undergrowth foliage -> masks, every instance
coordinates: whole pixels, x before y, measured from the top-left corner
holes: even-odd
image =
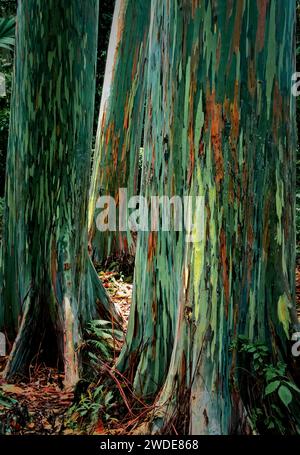
[[[9,427],[8,416],[8,411],[10,411],[17,405],[17,401],[11,397],[7,396],[4,392],[0,390],[0,435],[7,434],[7,428]]]
[[[74,396],[74,401],[67,414],[67,426],[73,430],[79,429],[89,433],[95,431],[98,427],[98,432],[101,431],[103,424],[108,425],[114,423],[116,420],[114,416],[119,415],[120,409],[120,404],[117,399],[113,381],[105,379],[102,381],[104,372],[103,365],[108,368],[112,368],[112,363],[120,348],[120,343],[123,339],[124,335],[121,331],[115,329],[110,322],[102,320],[95,320],[90,322],[86,330],[86,339],[81,349],[83,350],[86,363],[89,367],[86,371],[86,378],[80,381],[77,385]]]
[[[268,347],[260,342],[254,343],[249,342],[245,337],[241,336],[232,344],[232,349],[237,349],[239,360],[237,370],[238,384],[243,384],[240,393],[248,413],[250,425],[254,433],[263,434],[300,434],[300,429],[297,423],[295,416],[299,415],[300,409],[299,410],[300,389],[296,386],[292,379],[287,373],[287,365],[280,361],[274,361]]]
[[[153,406],[151,399],[146,403],[134,394],[132,383],[115,368],[115,361],[120,351],[122,345],[124,334],[113,327],[108,321],[97,320],[90,323],[86,331],[86,340],[82,347],[84,351],[87,365],[86,374],[85,378],[78,383],[75,389],[73,405],[67,411],[66,425],[72,431],[77,432],[102,434],[108,432],[117,432],[121,430],[132,429],[139,426],[152,410]]]
[[[118,409],[119,405],[114,396],[113,392],[103,385],[90,385],[86,392],[81,394],[78,400],[72,405],[67,414],[67,426],[72,429],[79,428],[88,432],[94,432],[97,427],[101,429],[104,423],[105,424],[116,422],[116,418],[112,417],[116,414],[119,415]]]
[[[95,320],[90,323],[87,332],[88,340],[87,338],[85,349],[87,349],[89,357],[92,362],[96,362],[96,366],[99,362],[99,357],[100,357],[107,361],[111,361],[113,359],[115,351],[119,351],[119,346],[118,342],[123,342],[124,335],[121,331],[117,330],[112,326],[111,322],[102,320]]]

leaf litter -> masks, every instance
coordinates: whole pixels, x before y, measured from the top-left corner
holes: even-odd
[[[77,434],[76,430],[70,430],[67,425],[67,412],[73,402],[74,396],[73,391],[65,391],[63,385],[63,375],[56,370],[40,364],[31,375],[30,382],[19,380],[13,384],[7,384],[2,378],[8,357],[0,357],[0,434],[24,435],[29,434],[51,435],[64,434]],[[126,332],[130,309],[132,294],[132,283],[128,282],[119,272],[99,272],[100,278],[108,293],[122,315],[124,332]],[[95,430],[95,434],[104,434],[105,432],[101,419]]]

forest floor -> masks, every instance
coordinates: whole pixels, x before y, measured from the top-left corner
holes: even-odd
[[[32,434],[48,435],[63,434],[87,434],[78,426],[70,425],[68,411],[74,402],[74,393],[65,391],[63,387],[63,376],[52,368],[48,368],[44,365],[36,365],[32,367],[29,381],[18,381],[13,384],[8,384],[1,378],[7,359],[3,356],[0,360],[0,434],[15,434],[19,435]],[[117,306],[123,317],[124,323],[124,332],[126,332],[132,296],[132,276],[126,278],[119,272],[110,271],[98,273],[112,300]],[[124,434],[124,430],[120,431],[121,423],[116,420],[116,424],[108,427],[100,420],[86,433],[90,434]],[[300,264],[296,271],[296,295],[299,319],[300,319]]]
[[[3,357],[0,360],[0,434],[40,434],[44,435],[65,434],[76,434],[76,430],[68,428],[68,422],[67,411],[73,403],[74,393],[64,391],[63,386],[63,376],[52,368],[48,368],[42,365],[32,367],[30,381],[19,381],[13,384],[7,384],[2,378],[2,373],[6,365],[7,358]],[[130,309],[132,290],[132,276],[126,279],[117,272],[100,272],[99,275],[104,285],[112,300],[117,306],[122,315],[124,323],[124,331],[126,331]]]

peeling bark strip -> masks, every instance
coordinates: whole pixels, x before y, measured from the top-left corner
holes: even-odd
[[[99,212],[96,208],[96,202],[100,195],[113,197],[119,207],[118,194],[119,188],[128,188],[128,198],[138,193],[139,160],[143,125],[145,98],[145,80],[146,54],[148,47],[149,19],[151,0],[117,0],[116,3],[111,34],[101,103],[90,193],[89,222],[89,239],[93,252],[93,257],[100,261],[107,258],[111,254],[134,254],[135,248],[135,243],[128,228],[126,232],[98,232],[95,222]]]
[[[278,0],[264,1],[242,0],[170,1],[152,0],[145,142],[145,157],[142,186],[144,194],[204,195],[206,208],[204,241],[187,245],[178,234],[158,232],[154,241],[150,233],[140,233],[137,249],[134,296],[126,344],[119,363],[119,369],[129,370],[137,391],[144,396],[163,388],[153,429],[158,432],[178,410],[188,408],[190,434],[225,434],[235,431],[233,426],[241,417],[237,394],[232,384],[237,366],[229,348],[232,340],[241,333],[251,340],[265,343],[272,349],[275,359],[286,358],[294,307],[295,233],[294,215],[296,130],[295,101],[291,95],[291,75],[294,71],[294,42],[295,5],[293,1]]]
[[[100,300],[99,312],[110,319],[110,312],[117,317],[87,255],[87,217],[89,170],[95,87],[95,70],[98,16],[98,0],[81,1],[75,0],[27,0],[18,3],[15,81],[12,103],[11,122],[7,163],[5,228],[1,255],[0,322],[12,339],[19,330],[6,371],[7,378],[24,370],[36,354],[43,337],[46,351],[60,357],[65,366],[66,384],[73,384],[78,378],[80,371],[78,348],[81,340],[81,326],[97,315],[96,299]],[[50,343],[48,330],[51,325],[55,335]]]

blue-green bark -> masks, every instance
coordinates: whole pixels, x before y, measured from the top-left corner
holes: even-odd
[[[242,419],[240,398],[236,385],[237,352],[231,352],[230,345],[238,334],[266,344],[272,353],[274,361],[289,358],[289,340],[295,321],[295,197],[295,153],[296,149],[295,102],[291,94],[291,76],[294,71],[294,39],[295,3],[281,0],[179,1],[164,2],[153,0],[152,4],[143,182],[145,195],[158,194],[186,196],[195,195],[204,197],[204,234],[200,240],[189,244],[177,233],[141,233],[138,241],[133,305],[130,317],[127,340],[118,366],[130,375],[138,392],[142,395],[154,394],[163,386],[156,413],[155,428],[160,429],[166,424],[171,432],[174,415],[184,416],[192,434],[226,434],[237,431]],[[198,213],[194,212],[195,229],[200,229]]]
[[[19,3],[17,23],[15,78],[11,112],[11,121],[7,161],[4,232],[1,255],[0,296],[0,325],[11,339],[18,333],[6,370],[6,377],[25,371],[44,337],[47,351],[54,350],[64,365],[66,383],[73,384],[80,374],[80,356],[79,349],[82,337],[82,327],[98,314],[108,318],[116,315],[87,255],[87,214],[95,88],[95,71],[99,0],[82,1],[67,0],[62,3],[58,0],[30,0]],[[55,335],[54,346],[47,345],[47,334],[51,325]]]
[[[144,120],[145,90],[149,25],[151,0],[117,0],[116,2],[109,47],[104,84],[102,94],[96,143],[93,164],[93,170],[90,193],[89,218],[89,240],[92,253],[94,259],[101,262],[111,255],[122,256],[135,253],[135,237],[131,232],[128,226],[124,231],[119,231],[119,218],[121,202],[119,198],[119,188],[126,188],[128,199],[139,192],[139,168],[140,152]],[[115,199],[117,206],[117,232],[99,232],[96,223],[100,210],[96,208],[97,199],[100,195],[111,196]],[[123,213],[128,216],[127,207]]]

